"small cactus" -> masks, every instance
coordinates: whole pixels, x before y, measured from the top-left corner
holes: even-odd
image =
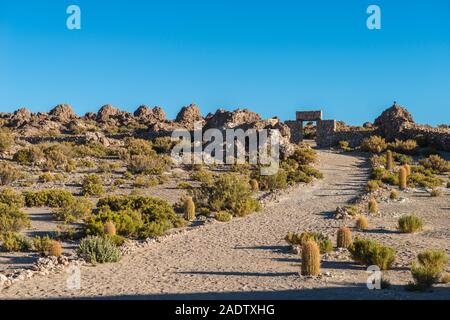
[[[400,188],[401,190],[405,190],[407,187],[407,170],[404,166],[400,168],[399,173],[399,182]]]
[[[394,166],[394,164],[393,155],[391,150],[388,150],[386,154],[386,168],[388,171],[392,171]]]
[[[352,235],[350,229],[347,227],[340,227],[337,234],[337,247],[342,248],[347,248],[351,246],[352,242]]]
[[[376,200],[377,199],[372,198],[371,200],[370,198],[368,205],[368,209],[369,213],[375,214],[378,213],[378,204]]]
[[[113,222],[111,221],[106,221],[104,225],[104,233],[107,235],[111,236],[115,236],[116,234],[116,228]]]
[[[320,250],[318,244],[313,240],[307,240],[302,246],[302,253],[301,274],[304,276],[318,276],[320,273]]]
[[[192,197],[186,197],[184,203],[184,216],[185,220],[189,221],[193,221],[195,218],[195,205],[193,201]]]
[[[53,240],[49,243],[47,255],[50,256],[58,257],[61,256],[62,252],[62,246],[60,242],[55,240]]]
[[[364,230],[368,228],[369,227],[368,220],[365,216],[361,215],[361,217],[360,215],[356,221],[356,228],[360,230]]]
[[[256,192],[257,191],[259,191],[259,184],[257,180],[255,179],[251,179],[249,183],[250,183],[251,189]]]

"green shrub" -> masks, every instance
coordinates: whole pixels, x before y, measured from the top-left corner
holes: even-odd
[[[409,185],[413,187],[417,185],[421,187],[428,188],[433,188],[438,187],[442,185],[442,181],[440,178],[433,175],[428,175],[421,173],[417,172],[413,172],[409,177],[408,179],[409,181]]]
[[[21,178],[21,174],[20,171],[14,166],[6,162],[0,162],[0,185],[9,185]]]
[[[399,193],[396,189],[392,189],[390,193],[390,198],[391,200],[395,200],[399,198]]]
[[[431,250],[426,250],[418,255],[418,262],[413,264],[411,268],[411,272],[414,280],[414,285],[415,289],[424,290],[430,288],[434,284],[439,281],[440,277],[444,270],[448,260],[447,256],[445,251]]]
[[[382,270],[389,270],[395,260],[395,249],[385,246],[373,240],[356,238],[353,242],[353,244],[348,248],[354,260],[364,265],[368,266],[372,265],[376,265]]]
[[[60,242],[52,239],[48,236],[43,236],[45,237],[37,237],[33,238],[33,242],[34,250],[43,254],[46,256],[53,256],[57,257],[61,256],[62,252],[62,247]]]
[[[369,181],[368,182],[366,188],[367,191],[372,193],[379,189],[380,186],[379,181],[380,180],[371,180]]]
[[[349,145],[349,142],[347,141],[339,141],[338,144],[339,148],[344,151],[351,151],[351,149]]]
[[[97,175],[94,174],[86,176],[83,180],[82,185],[82,194],[86,196],[100,196],[104,194],[104,189],[101,178]]]
[[[210,172],[205,170],[202,170],[198,171],[194,171],[190,176],[192,180],[207,184],[212,184],[214,181],[214,175]]]
[[[413,233],[419,231],[421,231],[423,227],[423,223],[422,219],[414,215],[410,215],[408,216],[404,216],[398,219],[398,227],[401,232],[406,233]]]
[[[416,141],[414,140],[408,139],[410,140],[404,140],[404,141],[396,139],[395,142],[392,142],[387,145],[389,149],[399,153],[406,154],[416,154],[417,152],[417,148],[418,146]]]
[[[263,190],[275,190],[284,189],[288,187],[288,175],[286,171],[284,169],[280,168],[275,175],[259,175],[259,173],[256,177],[257,182],[258,181],[260,189]],[[305,175],[305,179],[312,180],[309,178]],[[295,179],[298,180],[300,179]]]
[[[220,211],[215,214],[214,217],[217,221],[223,222],[227,222],[231,221],[233,216],[229,213],[225,211]]]
[[[22,235],[9,231],[7,232],[0,233],[0,241],[2,242],[1,246],[1,250],[7,252],[25,252],[31,249],[32,245],[31,241],[26,237]]]
[[[21,208],[24,206],[25,202],[23,195],[19,192],[17,192],[10,188],[6,188],[0,191],[0,203],[6,204],[10,206],[15,206],[13,207]]]
[[[368,152],[375,153],[381,153],[385,151],[387,147],[386,141],[382,138],[378,136],[375,135],[364,139],[361,144],[361,149]]]
[[[30,222],[27,214],[22,211],[16,207],[12,206],[2,203],[0,203],[0,232],[6,232],[11,231],[16,232],[21,230],[30,226]]]
[[[85,224],[85,233],[89,235],[104,235],[104,224],[108,221],[113,222],[117,230],[117,233],[122,236],[143,238],[160,236],[166,231],[172,228],[177,228],[185,225],[185,221],[175,213],[171,205],[165,201],[157,198],[136,196],[112,196],[100,199],[97,205],[100,209],[98,213],[86,219]]]
[[[7,152],[12,146],[14,143],[14,138],[11,132],[8,130],[2,128],[1,130],[0,128],[0,154],[3,153]]]
[[[158,153],[170,154],[173,148],[176,144],[178,142],[174,141],[173,141],[171,137],[158,137],[152,141],[152,146],[154,150]]]
[[[74,222],[79,221],[88,217],[91,213],[94,206],[90,200],[83,198],[77,198],[76,201],[69,203],[65,204],[61,207],[53,211],[53,214],[58,218],[56,219],[62,220],[68,222]]]
[[[79,252],[86,261],[93,264],[100,263],[116,262],[121,259],[121,255],[120,251],[115,244],[109,237],[90,236],[81,240],[79,247]]]
[[[30,192],[28,191],[23,193],[25,200],[25,205],[28,207],[45,207],[55,208],[67,206],[77,200],[75,198],[69,191],[61,189],[48,189],[34,192]]]
[[[26,165],[32,165],[37,164],[43,160],[44,158],[44,154],[42,150],[39,146],[35,145],[32,145],[32,146],[18,150],[13,156],[13,160],[18,163]]]
[[[306,165],[311,164],[315,162],[317,158],[317,153],[312,149],[308,146],[304,145],[303,145],[296,147],[296,148],[294,152],[289,158],[295,160],[298,164],[302,165]]]
[[[315,232],[303,232],[300,234],[290,232],[285,236],[285,241],[292,245],[303,245],[306,241],[312,240],[316,242],[319,246],[321,253],[326,253],[331,252],[333,248],[332,241],[326,236],[321,233]]]
[[[194,198],[197,207],[208,207],[215,211],[221,211],[223,210],[231,212],[236,216],[243,216],[255,211],[259,210],[260,207],[258,202],[252,197],[252,191],[250,188],[249,182],[238,175],[229,173],[231,174],[223,174],[216,178],[213,184],[202,183],[200,188],[193,190]]]
[[[432,169],[433,171],[438,173],[442,173],[450,171],[450,162],[443,159],[440,156],[436,155],[430,155],[429,157],[418,162],[427,169]]]

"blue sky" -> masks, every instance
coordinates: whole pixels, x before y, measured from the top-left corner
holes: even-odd
[[[402,0],[291,1],[235,0],[160,0],[156,1],[56,0],[0,0],[0,111],[8,112],[24,106],[33,111],[46,111],[60,103],[70,103],[78,114],[98,110],[103,104],[110,103],[124,110],[134,111],[141,104],[162,106],[170,117],[174,117],[181,106],[196,102],[204,114],[222,107],[230,109],[247,107],[267,117],[278,115],[284,120],[294,118],[296,110],[323,109],[325,118],[335,118],[354,124],[371,121],[395,100],[409,109],[418,122],[435,124],[450,123],[450,2],[446,0],[410,1]],[[380,5],[382,12],[382,30],[371,31],[366,28],[366,9],[371,4]],[[72,4],[79,5],[82,13],[82,30],[66,29],[66,8]]]

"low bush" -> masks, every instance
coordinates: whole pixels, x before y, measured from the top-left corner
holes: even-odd
[[[362,264],[367,266],[376,265],[382,270],[387,270],[391,267],[395,260],[395,249],[385,246],[373,240],[356,238],[353,242],[353,244],[348,248],[354,260]]]
[[[231,212],[236,216],[244,216],[260,209],[259,203],[252,197],[252,192],[248,180],[244,179],[239,175],[229,173],[231,174],[222,174],[215,179],[214,183],[210,184],[206,183],[201,184],[200,188],[193,190],[194,200],[197,207],[208,207],[215,211],[227,211]]]
[[[411,284],[410,287],[420,290],[425,290],[429,288],[434,284],[438,282],[444,270],[448,260],[447,256],[445,251],[431,250],[426,250],[418,255],[418,262],[413,264],[411,268],[411,272],[414,280],[414,284]]]
[[[43,254],[46,256],[53,256],[57,257],[61,256],[62,252],[62,246],[60,242],[52,239],[48,236],[43,236],[45,237],[37,237],[33,238],[33,242],[34,250]]]
[[[18,150],[13,156],[13,160],[18,163],[25,165],[35,165],[41,163],[44,159],[44,153],[41,147],[37,145],[32,145],[32,146]]]
[[[1,128],[0,131],[0,154],[7,152],[11,148],[14,143],[14,138],[12,134],[9,130]]]
[[[378,180],[371,180],[369,181],[368,182],[366,188],[367,191],[371,193],[379,189],[380,187],[380,181]]]
[[[76,222],[89,217],[92,211],[94,204],[89,200],[85,198],[77,198],[76,201],[65,204],[61,207],[53,211],[53,214],[60,220],[67,222]]]
[[[87,262],[95,264],[100,263],[116,262],[121,259],[121,255],[120,251],[110,237],[90,236],[81,240],[79,247],[79,252]]]
[[[98,204],[99,212],[86,219],[85,224],[85,233],[89,235],[104,235],[104,224],[109,221],[114,223],[118,235],[135,238],[144,238],[160,236],[166,231],[172,228],[177,228],[185,225],[185,221],[175,213],[171,205],[165,201],[161,199],[151,197],[133,196],[110,196],[99,200]]]
[[[361,230],[365,230],[369,227],[368,220],[366,217],[361,215],[357,218],[356,223],[355,225],[357,229]]]
[[[76,201],[75,197],[67,190],[59,189],[49,189],[33,192],[27,191],[23,193],[25,200],[25,205],[28,207],[45,207],[55,208],[67,206],[72,203]]]
[[[321,253],[326,253],[331,252],[333,248],[332,241],[326,236],[321,233],[315,232],[303,232],[300,234],[290,232],[286,235],[285,240],[286,242],[292,245],[299,245],[301,246],[308,241],[311,240],[315,241],[319,246]]]
[[[22,175],[20,171],[14,166],[6,162],[1,161],[3,162],[0,162],[0,185],[9,185],[18,180]]]
[[[231,221],[233,216],[229,213],[225,211],[220,211],[215,214],[214,217],[217,221],[223,222],[227,222]]]
[[[399,218],[398,223],[398,228],[401,232],[406,233],[413,233],[419,231],[421,231],[423,227],[423,222],[421,218],[420,218],[415,215],[410,215],[408,216],[404,216]]]
[[[82,194],[86,196],[100,196],[104,194],[104,189],[101,178],[97,175],[93,174],[85,177],[82,182]]]
[[[8,231],[16,232],[21,230],[30,226],[30,221],[27,214],[18,208],[13,206],[7,205],[9,204],[0,203],[0,232],[10,232]]]
[[[399,198],[399,193],[396,189],[392,189],[390,193],[390,198],[391,200],[395,200]]]
[[[437,155],[431,155],[427,158],[419,161],[419,163],[423,166],[428,169],[430,169],[437,173],[441,173],[448,172],[450,171],[450,161],[446,161],[446,160]]]
[[[368,205],[368,212],[374,214],[378,213],[378,204],[376,200],[376,199],[373,198],[369,200]]]
[[[388,148],[393,151],[403,154],[417,154],[417,151],[418,145],[416,141],[411,139],[407,140],[400,140],[396,139],[394,142],[388,143]]]
[[[25,204],[25,200],[22,194],[22,193],[14,191],[14,190],[10,188],[6,188],[0,191],[0,203],[6,204],[10,206],[13,206],[18,208],[22,208]]]
[[[0,233],[1,249],[2,251],[9,252],[24,252],[29,251],[32,247],[32,242],[26,237],[22,235],[18,234],[14,232],[8,231],[9,232],[4,232]]]
[[[385,139],[378,136],[372,136],[364,139],[361,144],[361,150],[373,153],[381,153],[385,151],[387,147],[387,143],[386,143]]]

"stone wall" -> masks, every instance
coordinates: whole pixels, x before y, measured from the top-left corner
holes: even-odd
[[[437,149],[446,151],[450,151],[450,128],[434,128],[432,127],[414,124],[409,124],[402,129],[398,134],[398,139],[402,140],[413,139],[422,140],[427,144]]]
[[[303,129],[302,122],[300,121],[296,121],[289,120],[284,122],[289,128],[291,133],[291,140],[290,138],[291,143],[295,143],[296,144],[300,143],[303,139]]]

